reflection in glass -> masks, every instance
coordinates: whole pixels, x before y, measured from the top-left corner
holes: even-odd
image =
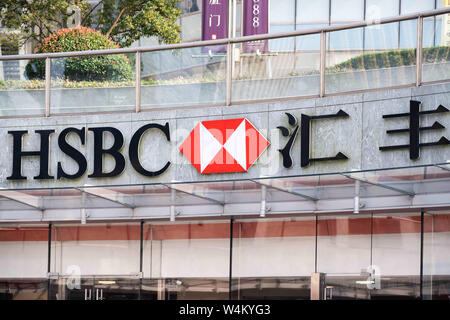
[[[45,81],[43,75],[35,72],[40,68],[45,72],[45,59],[33,59],[31,60],[12,60],[0,61],[0,117],[5,116],[43,116],[45,113]]]
[[[399,35],[398,23],[394,23],[330,32],[330,41],[326,59],[326,93],[332,93],[373,89],[415,84],[416,70],[415,66],[416,62],[417,20],[409,20],[401,22]],[[399,45],[403,50],[397,49]]]
[[[51,272],[66,276],[75,275],[79,275],[82,277],[90,275],[128,275],[139,272],[139,266],[140,224],[100,224],[78,225],[61,225],[53,227]]]
[[[424,43],[423,54],[423,63],[422,80],[425,82],[447,80],[450,73],[450,46],[449,48],[450,41],[448,28],[450,19],[450,14],[437,16],[424,19],[423,42]],[[433,28],[435,22],[436,28]],[[428,24],[429,28],[425,28]]]
[[[165,50],[142,53],[141,90],[141,109],[170,107],[181,106],[195,106],[211,104],[224,104],[226,93],[225,87],[226,53],[226,46],[211,46],[207,47],[201,47],[172,50]]]
[[[448,262],[450,261],[450,252],[448,249],[450,245],[450,215],[446,212],[432,212],[424,214],[424,216],[423,273],[423,298],[427,300],[444,300],[448,301],[450,297],[450,270]]]
[[[215,221],[181,222],[153,224],[145,225],[143,237],[144,242],[143,263],[143,275],[147,293],[150,298],[152,293],[156,291],[158,300],[173,299],[228,299],[228,286],[230,243],[230,221]]]
[[[309,299],[309,288],[310,282],[309,277],[314,270],[315,248],[315,219],[311,217],[300,218],[241,220],[234,222],[233,241],[233,263],[232,272],[233,284],[232,288],[233,299]]]
[[[62,113],[80,113],[80,109],[84,112],[103,112],[135,110],[135,77],[134,72],[135,68],[134,64],[135,58],[134,54],[128,56],[121,54],[113,55],[89,56],[51,59],[51,113],[55,114]]]
[[[249,43],[244,43],[238,46],[238,50],[235,51],[238,55],[235,60],[233,75],[232,94],[232,101],[234,102],[255,100],[317,95],[319,90],[320,37],[313,35],[267,40],[269,50],[266,52],[244,52]]]

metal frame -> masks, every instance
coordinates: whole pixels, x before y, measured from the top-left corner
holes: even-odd
[[[405,184],[409,185],[415,193],[387,184],[368,181],[363,178],[351,177],[351,173],[338,173],[346,178],[366,183],[364,194],[358,194],[355,185],[341,182],[328,184],[311,187],[321,191],[321,197],[317,199],[289,190],[272,185],[264,179],[242,179],[249,182],[262,185],[262,189],[247,188],[240,190],[223,190],[225,202],[184,189],[175,182],[173,185],[159,184],[171,190],[170,194],[135,193],[140,199],[134,206],[120,197],[125,194],[108,188],[86,186],[81,188],[84,193],[58,196],[36,196],[13,190],[0,190],[0,196],[12,201],[0,201],[0,223],[75,222],[116,221],[166,220],[183,219],[222,219],[226,217],[254,218],[260,216],[271,217],[338,214],[352,214],[357,212],[362,213],[373,213],[418,212],[422,210],[450,211],[450,178],[446,175],[431,179],[405,180]],[[12,200],[31,206],[30,209],[15,205]],[[87,204],[83,202],[87,194],[95,195]],[[290,194],[308,199],[304,200],[287,197],[283,194]],[[445,164],[435,164],[429,166],[446,170]],[[119,204],[122,206],[112,205],[100,200],[102,198]],[[209,184],[215,189],[216,181]],[[365,206],[358,206],[359,201]],[[270,189],[270,197],[266,194]],[[196,198],[207,201],[197,201]]]
[[[423,16],[419,16],[417,19],[417,38],[416,65],[416,86],[420,86],[422,83],[422,68],[423,66],[422,55],[423,49],[422,51],[423,41]]]
[[[263,186],[276,190],[286,193],[298,196],[308,200],[315,201],[319,200],[319,199],[314,197],[303,194],[298,192],[285,189],[275,186],[274,186],[269,183],[265,183],[261,181],[251,180],[251,181],[260,185]]]
[[[51,77],[51,61],[50,57],[47,57],[45,61],[45,117],[49,117],[50,115],[50,97]]]
[[[376,186],[387,189],[402,193],[404,194],[412,197],[415,196],[415,193],[411,192],[401,189],[384,184],[373,182],[370,181],[366,179],[363,179],[350,176],[352,175],[342,174],[342,176],[353,180],[362,182]]]
[[[92,187],[88,188],[77,188],[79,191],[101,198],[117,203],[123,206],[134,210],[135,206],[128,203],[120,199],[119,198],[119,197],[125,195],[123,194],[118,192],[110,189],[99,187]]]
[[[330,32],[369,26],[376,24],[383,24],[408,20],[416,19],[420,17],[424,18],[437,15],[450,13],[450,8],[442,8],[442,9],[426,11],[424,12],[386,18],[381,19],[377,21],[371,20],[342,25],[335,25],[326,27],[280,33],[267,34],[215,40],[201,41],[166,45],[130,48],[108,49],[103,50],[81,51],[70,52],[50,53],[0,56],[0,61],[11,60],[41,59],[46,58],[58,58],[71,57],[88,56],[110,54],[119,54],[157,51],[198,47],[224,45],[231,43],[235,44],[244,42],[260,40],[267,40],[305,35],[316,34],[323,32]]]
[[[216,203],[224,207],[225,203],[215,199],[197,194],[192,192],[187,191],[180,188],[174,187],[173,185],[163,184],[163,185],[172,190],[178,191],[186,194],[191,195],[198,198]]]
[[[6,198],[13,201],[24,204],[36,209],[43,210],[42,202],[40,197],[38,197],[26,194],[22,192],[10,190],[0,190],[0,197]]]
[[[441,9],[381,19],[377,21],[373,20],[365,21],[342,25],[337,25],[305,30],[297,30],[290,32],[249,36],[205,41],[145,47],[112,49],[85,51],[53,53],[0,56],[0,61],[13,60],[38,59],[46,59],[45,82],[45,117],[51,116],[50,94],[51,86],[51,59],[73,57],[113,54],[117,54],[132,53],[136,54],[136,65],[135,112],[141,112],[141,75],[140,71],[141,53],[146,52],[188,48],[221,45],[227,45],[226,64],[226,99],[225,103],[227,107],[232,104],[232,83],[234,59],[233,57],[235,44],[251,41],[276,39],[290,37],[314,34],[320,34],[320,84],[319,97],[325,97],[326,46],[327,44],[326,38],[328,33],[335,31],[364,27],[376,24],[383,24],[408,20],[417,19],[417,43],[416,66],[416,86],[422,85],[422,54],[423,32],[423,19],[427,17],[450,13],[450,8],[443,8]]]
[[[141,52],[136,52],[135,69],[135,97],[135,109],[136,113],[140,112],[141,104]]]

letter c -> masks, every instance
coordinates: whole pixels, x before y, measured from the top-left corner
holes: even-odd
[[[142,135],[148,130],[152,128],[160,130],[164,133],[168,141],[170,142],[170,138],[169,123],[167,123],[163,126],[155,123],[151,123],[143,126],[136,131],[132,138],[130,142],[129,149],[129,155],[130,161],[134,169],[139,173],[145,176],[149,176],[150,177],[159,175],[166,171],[171,163],[168,161],[163,168],[157,171],[150,171],[145,169],[141,164],[139,158],[139,145]]]

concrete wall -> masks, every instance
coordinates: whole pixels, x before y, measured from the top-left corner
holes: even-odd
[[[200,109],[172,109],[135,113],[67,116],[55,116],[48,118],[30,118],[17,120],[0,119],[0,145],[5,146],[0,156],[0,188],[14,188],[80,186],[85,184],[118,185],[179,181],[208,181],[234,179],[248,179],[266,176],[286,176],[349,171],[356,168],[361,170],[441,163],[450,159],[450,146],[443,146],[422,148],[419,159],[411,161],[407,149],[381,152],[379,146],[404,144],[409,142],[406,134],[386,134],[387,129],[408,128],[408,118],[382,119],[384,114],[408,112],[410,99],[422,100],[422,110],[435,110],[440,104],[449,107],[450,83],[418,87],[290,101],[279,101],[222,107],[207,107]],[[24,159],[22,173],[31,178],[25,181],[10,181],[5,178],[11,174],[12,162],[12,136],[6,132],[12,130],[29,130],[29,135],[24,137],[24,150],[34,150],[39,144],[39,135],[32,131],[42,129],[55,129],[56,133],[51,136],[50,149],[50,174],[55,174],[58,161],[62,162],[68,172],[77,170],[77,164],[57,148],[57,135],[68,126],[81,127],[113,126],[121,130],[125,138],[123,153],[127,161],[125,172],[116,178],[90,179],[86,176],[92,171],[93,157],[93,134],[88,132],[86,145],[82,146],[76,137],[69,137],[69,141],[87,156],[89,170],[82,178],[75,181],[67,180],[52,180],[42,181],[30,179],[38,172],[38,159]],[[245,173],[234,173],[201,175],[177,149],[199,121],[238,118],[245,117],[268,138],[271,144],[254,165]],[[311,131],[311,157],[330,157],[341,151],[350,159],[343,161],[330,161],[312,164],[308,167],[300,167],[300,139],[296,140],[291,153],[293,157],[293,167],[287,169],[282,166],[279,150],[287,141],[281,136],[277,126],[288,125],[285,113],[289,112],[299,119],[302,114],[315,115],[336,113],[340,109],[350,114],[347,119],[313,121]],[[141,161],[149,170],[160,169],[169,159],[172,164],[164,174],[151,178],[140,175],[129,165],[127,147],[132,135],[137,129],[151,122],[170,125],[171,139],[170,144],[161,132],[156,131],[144,137],[141,144]],[[421,126],[429,125],[438,120],[446,129],[421,132],[421,142],[432,142],[444,137],[450,138],[450,112],[421,116]],[[115,164],[106,156],[105,163],[107,170]],[[112,144],[112,137],[105,135],[105,146]],[[283,87],[282,81],[278,87]]]

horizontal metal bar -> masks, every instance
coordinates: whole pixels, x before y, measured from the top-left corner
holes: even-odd
[[[314,34],[325,32],[339,31],[349,29],[389,23],[415,19],[419,17],[428,17],[437,15],[450,13],[450,7],[440,9],[387,18],[376,20],[370,20],[342,25],[337,25],[311,29],[280,33],[257,35],[224,39],[193,42],[155,46],[131,48],[125,48],[101,50],[83,51],[70,52],[17,55],[0,56],[0,61],[9,60],[39,59],[50,58],[60,58],[99,55],[112,54],[119,54],[168,50],[208,46],[221,45],[233,43],[241,43],[251,41],[266,40]]]

